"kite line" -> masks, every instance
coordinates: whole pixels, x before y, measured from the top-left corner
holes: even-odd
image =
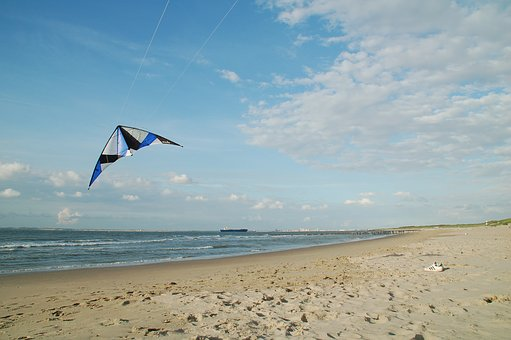
[[[235,0],[231,6],[227,11],[208,36],[203,43],[188,62],[181,72],[175,80],[171,85],[156,108],[153,110],[153,114],[157,112],[160,108],[168,96],[170,94],[177,84],[182,78],[189,68],[212,38],[213,36],[222,24],[227,17],[237,4],[240,0]]]
[[[231,12],[240,0],[235,0],[231,6],[217,24],[202,44],[197,50],[178,76],[171,85],[157,106],[152,112],[153,114],[158,111],[166,99],[176,86],[179,81],[181,80],[192,64],[197,58],[201,52],[209,42]],[[124,112],[135,84],[138,78],[149,51],[165,14],[170,3],[170,0],[167,0],[151,38],[147,46],[143,57],[140,63],[137,71],[132,81],[122,107],[120,114],[120,117]]]
[[[147,46],[143,57],[141,61],[137,71],[132,81],[126,97],[120,113],[121,115],[123,114],[126,107],[135,83],[137,80],[150,48],[159,28],[170,2],[170,0],[167,0],[166,4],[161,15],[157,24],[154,30],[151,38]]]

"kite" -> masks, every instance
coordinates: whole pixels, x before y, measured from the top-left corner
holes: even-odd
[[[141,129],[119,125],[117,126],[107,142],[97,162],[91,177],[89,185],[89,190],[93,183],[104,170],[110,165],[122,157],[132,156],[135,151],[147,146],[157,144],[168,144],[182,147],[181,145],[159,135]]]

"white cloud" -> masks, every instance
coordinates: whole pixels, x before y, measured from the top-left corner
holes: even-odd
[[[58,224],[68,225],[77,223],[81,215],[79,212],[75,212],[73,211],[69,208],[64,208],[57,214]]]
[[[172,183],[179,184],[190,184],[192,183],[192,179],[190,178],[185,174],[178,175],[176,174],[171,174],[170,176],[170,180]]]
[[[227,199],[227,200],[232,201],[242,201],[242,202],[247,200],[247,199],[246,195],[240,195],[232,193],[232,195],[231,193]]]
[[[400,191],[394,193],[394,196],[398,198],[401,202],[416,203],[424,203],[428,201],[427,199],[423,197],[417,196],[409,192],[404,192]]]
[[[237,83],[241,80],[237,73],[236,73],[233,71],[222,69],[223,70],[218,70],[216,71],[220,74],[222,78],[227,80],[233,83]]]
[[[369,206],[374,204],[374,201],[369,197],[372,197],[376,195],[372,192],[363,192],[358,195],[362,197],[358,199],[349,199],[344,201],[344,205],[348,205]]]
[[[255,204],[255,205],[251,208],[256,210],[267,209],[283,209],[284,205],[281,201],[269,199],[263,199]]]
[[[288,79],[282,75],[278,74],[274,74],[273,77],[271,84],[274,86],[279,87],[292,86],[290,87],[297,86],[304,86],[313,85],[313,81],[311,81],[311,79],[305,77],[305,78]],[[260,109],[264,109],[266,105],[266,103],[264,102],[260,102],[258,106]]]
[[[122,197],[123,200],[130,201],[136,201],[140,199],[138,195],[128,194],[124,194]]]
[[[299,34],[295,40],[294,43],[295,46],[301,46],[306,43],[313,40],[314,38],[311,36],[307,36],[300,34]]]
[[[8,179],[15,175],[15,174],[24,173],[29,171],[29,166],[27,165],[16,162],[12,163],[1,163],[0,161],[0,180],[3,180]]]
[[[77,184],[81,181],[81,177],[75,172],[70,170],[70,171],[61,172],[55,173],[49,176],[48,180],[53,186],[58,187],[62,187],[68,185],[73,185]]]
[[[205,196],[199,195],[195,195],[197,196],[188,196],[186,197],[186,201],[206,201],[208,200]]]
[[[361,198],[356,200],[345,200],[344,204],[347,205],[355,205],[366,206],[373,205],[374,203],[372,200],[366,197]]]
[[[396,0],[390,5],[382,1],[328,0],[315,1],[289,0],[268,0],[269,7],[279,11],[278,19],[290,25],[296,25],[315,15],[326,22],[331,32],[341,26],[345,43],[328,47],[337,49],[338,56],[327,69],[307,72],[304,77],[293,79],[283,76],[274,77],[274,83],[282,87],[303,85],[301,91],[282,89],[281,102],[250,107],[247,122],[240,127],[249,137],[251,144],[277,149],[304,163],[326,167],[346,169],[372,169],[397,171],[414,169],[455,167],[467,162],[474,166],[487,167],[505,160],[511,147],[508,128],[511,124],[511,36],[500,32],[511,31],[511,6],[503,2],[477,2],[467,5],[457,2],[428,2],[408,0]],[[316,36],[305,31],[302,36]]]
[[[70,196],[72,197],[79,198],[83,197],[83,193],[78,191],[77,191],[71,195]],[[65,192],[55,192],[55,195],[60,198],[63,198],[67,196]]]
[[[13,198],[18,197],[22,194],[20,192],[15,190],[11,188],[7,188],[2,191],[0,191],[0,197],[5,198]]]
[[[340,43],[343,43],[347,41],[348,40],[346,36],[334,36],[332,37],[326,37],[321,39],[321,41],[324,46],[328,46]]]
[[[122,179],[124,180],[117,179],[109,180],[112,186],[119,189],[128,187],[131,188],[135,187],[140,187],[145,188],[150,187],[151,183],[152,182],[142,177],[138,177],[133,180],[131,179]]]
[[[303,205],[302,205],[301,209],[305,211],[309,211],[324,210],[328,208],[328,206],[327,204],[323,204],[318,206],[313,206],[309,204],[305,204]]]

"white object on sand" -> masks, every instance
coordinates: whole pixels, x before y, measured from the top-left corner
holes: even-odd
[[[425,267],[424,270],[427,271],[442,272],[444,269],[443,264],[441,263],[434,262],[431,266]]]

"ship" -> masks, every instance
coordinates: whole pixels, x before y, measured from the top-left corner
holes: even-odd
[[[248,232],[248,229],[244,228],[231,228],[225,227],[222,229],[220,229],[220,232]]]

